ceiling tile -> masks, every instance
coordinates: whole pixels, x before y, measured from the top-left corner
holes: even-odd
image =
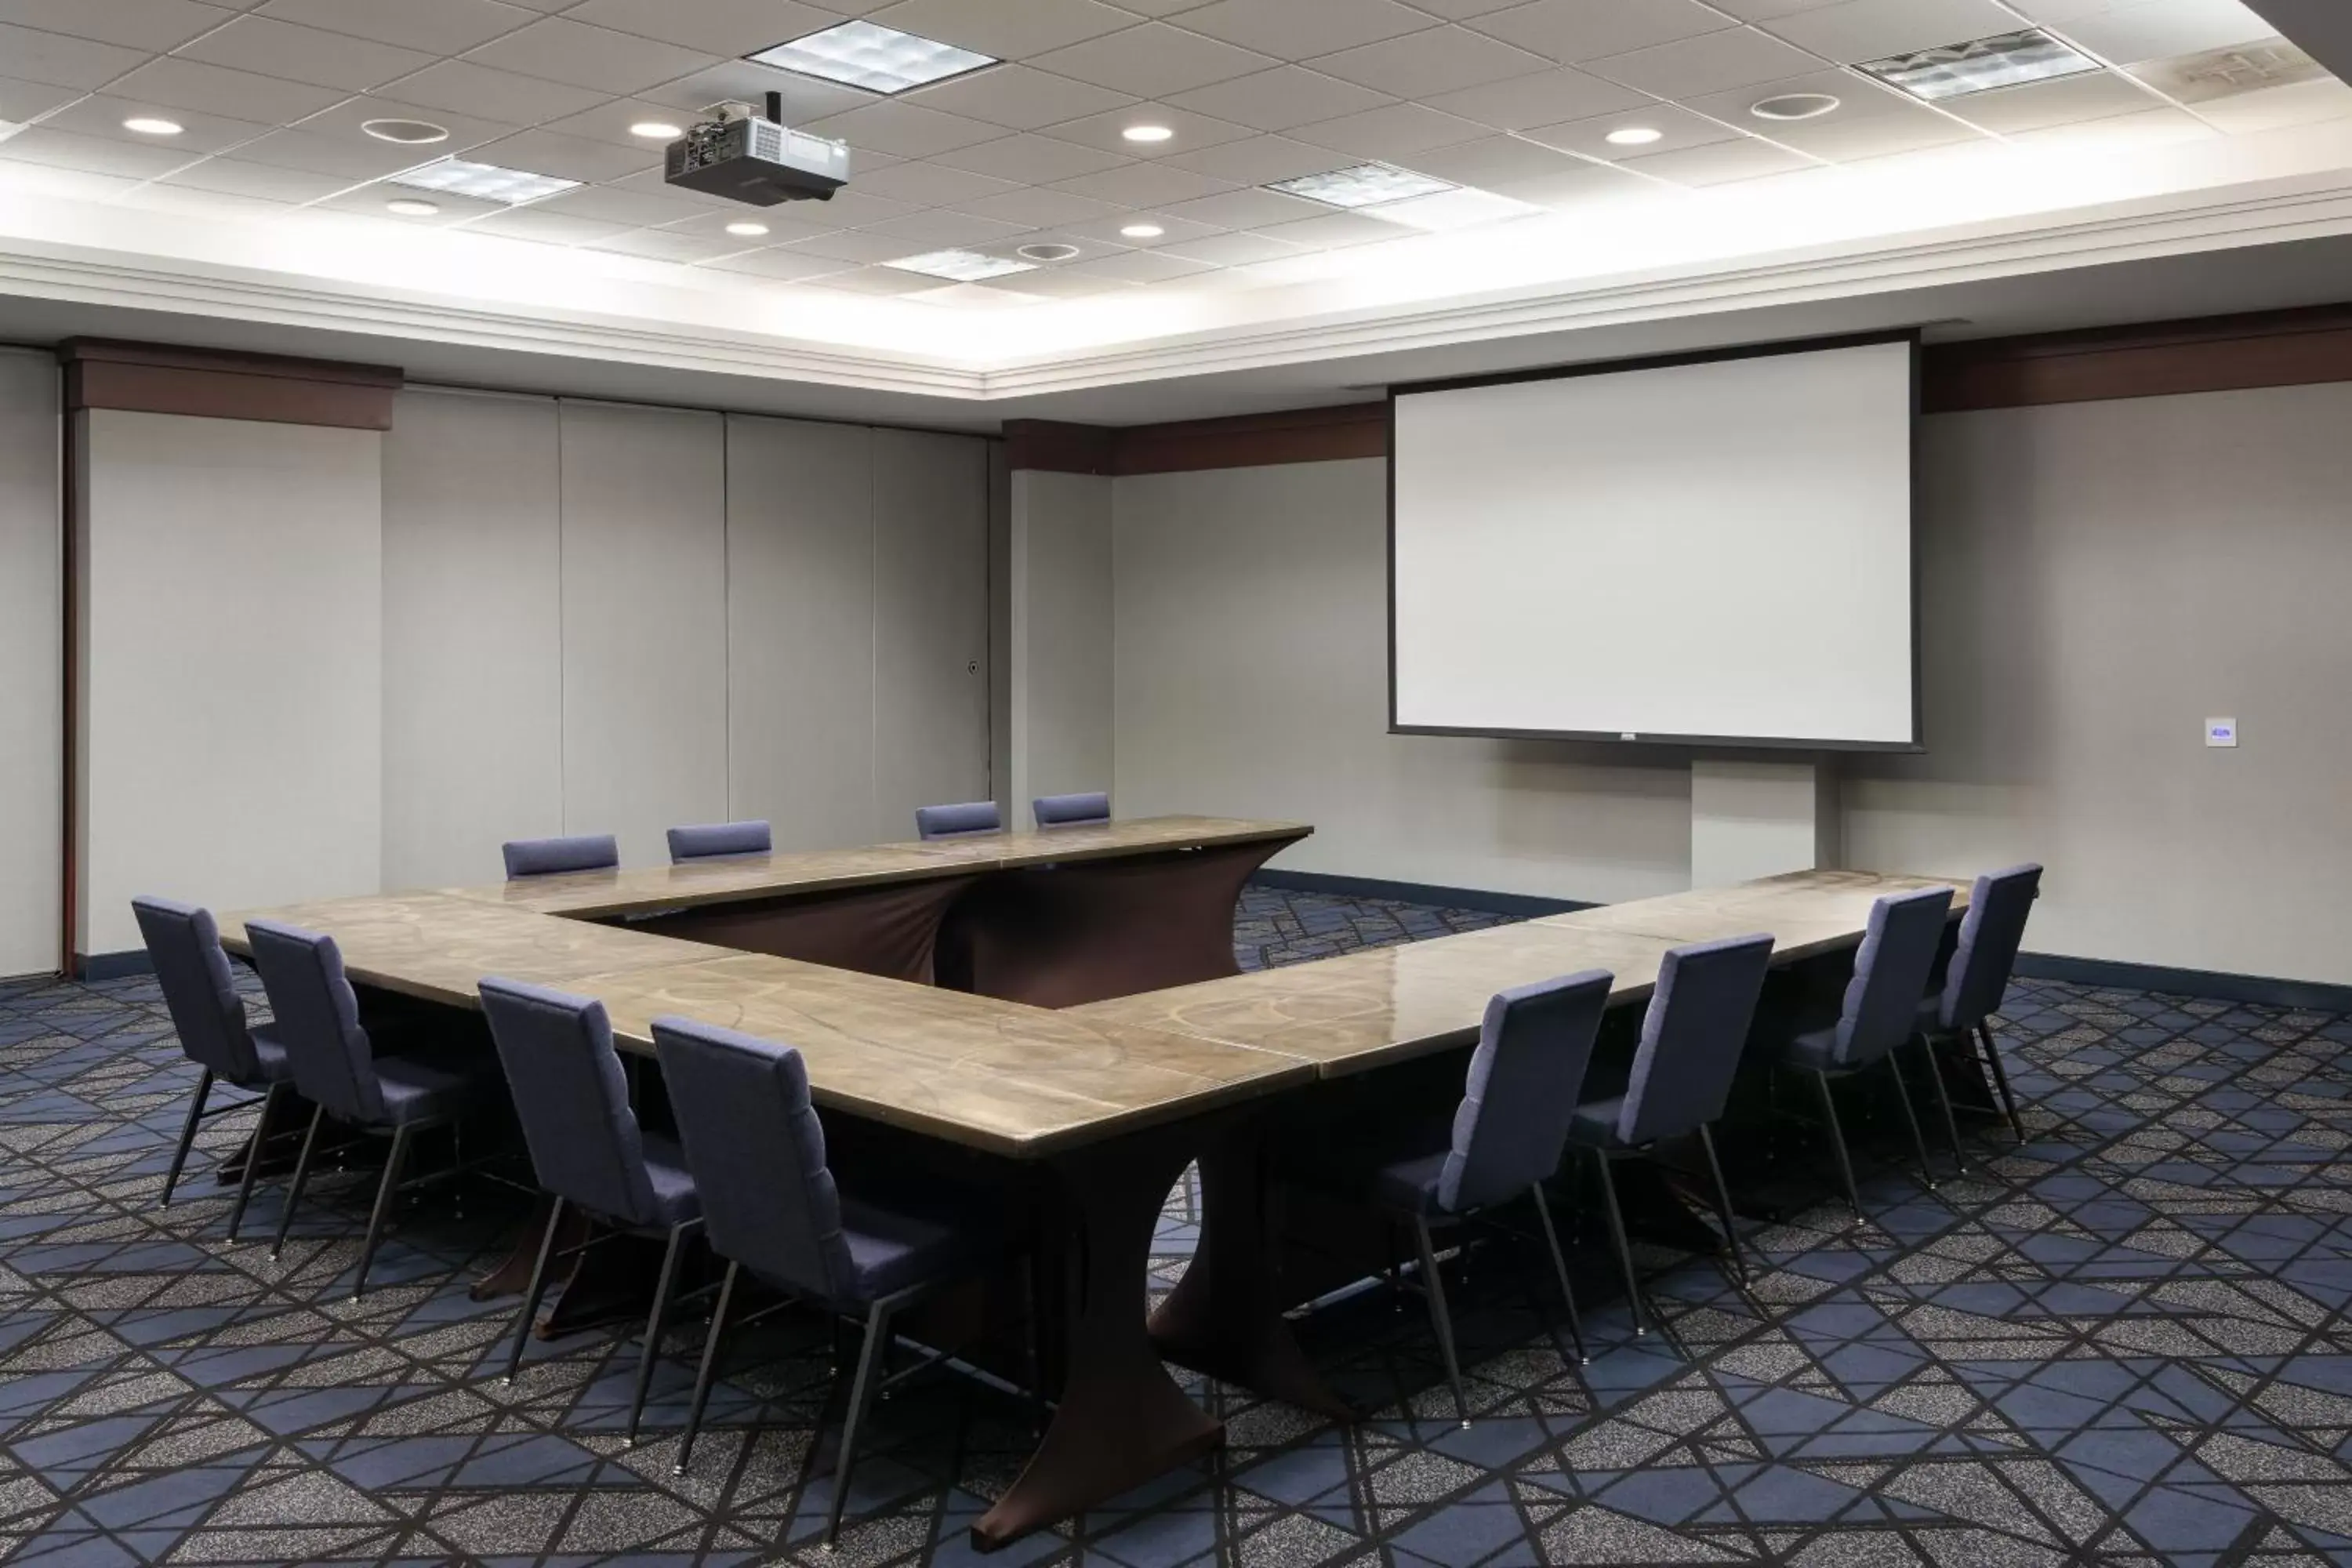
[[[1791,125],[1843,122],[1923,113],[1942,119],[1906,95],[1875,84],[1856,74],[1834,69],[1817,69],[1808,73],[1707,94],[1690,95],[1680,100],[1682,107],[1769,138],[1779,139]],[[1801,94],[1822,95],[1837,99],[1840,106],[1830,114],[1812,121],[1773,121],[1753,116],[1752,105],[1770,98]]]
[[[833,12],[789,0],[585,0],[562,12],[568,19],[661,40],[719,57],[743,57],[836,24],[840,17]],[[563,10],[561,0],[551,9]]]
[[[131,71],[110,85],[110,90],[120,96],[143,99],[161,105],[275,124],[288,123],[320,110],[345,96],[341,91],[232,69],[174,57],[163,57]]]
[[[1727,16],[1696,0],[1532,0],[1529,4],[1480,16],[1469,25],[1478,30],[1567,65],[1719,30],[1734,24]]]
[[[1181,218],[1167,211],[1138,210],[1118,211],[1110,216],[1064,228],[1060,233],[1070,239],[1117,248],[1151,248],[1220,233],[1219,226]],[[1135,238],[1123,234],[1123,229],[1145,223],[1163,229],[1162,235]]]
[[[846,228],[853,228],[902,216],[916,210],[908,204],[851,189],[839,190],[830,200],[814,204],[793,204],[796,208],[813,208],[808,221],[821,222]]]
[[[774,247],[719,258],[702,265],[709,269],[785,280],[797,280],[824,276],[842,270],[845,265],[835,259]]]
[[[857,230],[830,234],[793,243],[782,248],[795,252],[863,266],[902,258],[908,254],[902,241]]]
[[[0,142],[0,159],[35,163],[86,173],[143,180],[156,178],[203,155],[152,144],[112,141],[32,126]]]
[[[22,123],[69,103],[81,95],[79,89],[32,82],[0,77],[0,121]]]
[[[1418,8],[1437,16],[1452,20],[1462,20],[1489,15],[1524,4],[1526,0],[1413,0]]]
[[[1586,70],[1662,98],[1675,99],[1720,91],[1799,74],[1818,68],[1819,58],[1756,29],[1741,26],[1587,62]]]
[[[2279,30],[2236,0],[2148,0],[2143,4],[2122,5],[2065,24],[2062,31],[2075,43],[2115,64],[2127,65],[2229,47],[2275,35]]]
[[[1064,192],[1036,187],[1014,187],[993,196],[954,204],[960,211],[1030,228],[1045,228],[1086,222],[1118,210],[1109,204]]]
[[[169,50],[232,18],[234,12],[194,0],[0,0],[0,22],[151,51]]]
[[[1822,9],[1845,3],[1845,0],[1708,0],[1718,9],[1744,22],[1762,22],[1774,20],[1805,11]]]
[[[1129,162],[1119,155],[1034,133],[1021,133],[941,154],[937,162],[1019,184],[1044,184],[1112,169]]]
[[[1816,120],[1776,125],[1760,132],[1768,139],[1818,158],[1840,163],[1981,140],[1983,135],[1965,123],[1914,104],[1889,114],[1874,114],[1845,118],[1841,112]]]
[[[644,91],[636,97],[691,115],[726,100],[764,103],[765,93],[774,89],[783,97],[784,122],[794,127],[877,102],[873,93],[740,60],[727,62]]]
[[[1174,95],[1170,100],[1179,106],[1264,131],[1284,131],[1313,121],[1333,119],[1379,107],[1392,101],[1386,94],[1291,64]]]
[[[1260,229],[1263,235],[1312,250],[1333,248],[1412,237],[1412,231],[1401,229],[1398,226],[1349,212],[1331,212],[1312,218]]]
[[[143,100],[106,94],[85,97],[43,121],[43,128],[177,153],[181,162],[226,150],[265,134],[277,127],[236,119],[200,113]],[[135,116],[156,114],[160,110],[184,127],[182,134],[167,139],[142,135],[125,129],[122,121]]]
[[[1261,185],[1330,169],[1345,159],[1330,150],[1274,135],[1257,135],[1170,158],[1171,164],[1219,179],[1249,185]]]
[[[593,184],[618,179],[660,162],[660,151],[649,144],[641,152],[607,142],[556,134],[544,130],[531,130],[468,150],[468,157],[492,164]]]
[[[1307,62],[1318,71],[1402,98],[1417,99],[1548,69],[1549,59],[1455,25],[1320,57]]]
[[[825,204],[808,202],[753,210],[738,204],[658,226],[671,231],[713,237],[724,236],[729,225],[749,222],[767,226],[769,234],[748,240],[745,237],[727,235],[740,247],[751,243],[771,247],[840,231],[844,226],[830,220],[822,210]]]
[[[435,63],[432,55],[256,16],[242,16],[182,48],[183,57],[214,64],[345,90],[364,91]]]
[[[2019,134],[2014,140],[2016,146],[2032,153],[2046,149],[2071,154],[2140,152],[2215,138],[2220,133],[2192,114],[2172,108],[2158,108],[2139,112],[2110,117]]]
[[[239,160],[334,177],[340,184],[359,184],[433,161],[428,149],[407,148],[365,139],[352,139],[297,129],[278,130],[236,149]]]
[[[580,245],[618,234],[634,226],[596,220],[549,210],[543,203],[503,210],[465,225],[467,232],[564,246]]]
[[[1014,63],[971,73],[902,95],[902,100],[1016,130],[1033,130],[1117,109],[1133,100],[1129,95]]]
[[[1573,68],[1560,68],[1423,99],[1426,106],[1504,131],[1590,117],[1646,103],[1650,100],[1640,92]]]
[[[1255,263],[1303,253],[1298,246],[1255,234],[1234,233],[1210,237],[1161,247],[1161,252],[1207,263],[1219,268]]]
[[[701,209],[697,205],[663,191],[623,190],[606,186],[593,186],[552,195],[530,205],[532,210],[636,227],[658,226],[696,216]]]
[[[0,23],[0,70],[9,77],[37,83],[88,89],[100,87],[140,64],[144,56],[137,50]]]
[[[1081,298],[1131,289],[1138,286],[1122,280],[1067,272],[1066,268],[1049,266],[1003,279],[1003,285],[1025,294],[1051,299]]]
[[[2004,135],[2149,110],[2162,101],[2129,79],[2116,73],[2103,71],[1947,100],[1942,106],[1947,111],[1984,129]]]
[[[345,187],[351,181],[332,174],[278,167],[231,157],[208,158],[166,176],[169,183],[198,189],[297,205],[318,200]]]
[[[1162,163],[1131,163],[1125,166],[1056,183],[1057,189],[1132,208],[1159,207],[1211,195],[1229,187],[1223,182]]]
[[[972,202],[1022,189],[1017,183],[929,161],[908,161],[856,177],[860,193],[904,202],[918,207],[954,206],[969,212]]]
[[[317,204],[319,210],[336,212],[407,226],[449,227],[503,210],[503,205],[455,195],[445,192],[423,193],[378,184],[343,192]],[[390,213],[388,203],[411,197],[430,202],[437,210],[428,215]]]
[[[902,0],[866,14],[874,23],[1009,60],[1022,59],[1136,25],[1136,15],[1094,0],[993,0],[983,5],[970,0]]]
[[[332,108],[299,122],[298,129],[376,148],[389,148],[407,160],[402,165],[464,153],[484,142],[511,134],[522,127],[481,118],[425,109],[404,100],[369,96],[345,99]],[[446,142],[421,146],[405,146],[380,142],[365,133],[363,124],[374,119],[416,119],[421,118],[444,125],[450,133]]]
[[[1607,172],[1582,159],[1529,141],[1509,136],[1496,136],[1423,152],[1412,157],[1412,169],[1459,185],[1508,194],[1513,184],[1553,183],[1570,174],[1605,177]]]
[[[443,55],[455,55],[529,24],[539,13],[498,0],[265,0],[257,14]]]
[[[1184,258],[1163,249],[1129,251],[1066,265],[1059,270],[1074,274],[1136,283],[1160,282],[1214,269],[1213,264]]]
[[[1184,110],[1150,103],[1139,103],[1130,107],[1053,126],[1049,132],[1053,137],[1129,157],[1174,159],[1174,155],[1255,135],[1250,128]],[[1174,135],[1161,143],[1137,143],[1125,140],[1123,133],[1129,125],[1154,124],[1172,131]]]
[[[557,17],[543,18],[471,51],[467,57],[471,62],[617,95],[632,94],[721,63],[712,56],[672,44]]]
[[[1658,105],[1552,126],[1529,128],[1519,134],[1564,152],[1612,162],[1625,162],[1638,156],[1719,142],[1738,137],[1743,133],[1712,119],[1673,105]],[[1611,132],[1635,126],[1661,132],[1660,140],[1636,148],[1611,144],[1606,138]]]
[[[614,145],[650,149],[657,158],[665,143],[634,135],[631,126],[648,121],[667,122],[684,128],[692,117],[672,107],[637,99],[605,99],[586,110],[543,121],[541,128],[556,133],[604,142]]]
[[[639,228],[587,242],[586,248],[655,259],[690,263],[739,253],[747,248],[745,240],[734,237],[689,235],[661,228]]]
[[[1851,63],[1959,43],[2019,30],[2017,15],[1991,0],[1848,0],[1841,4],[1811,9],[1767,22],[1769,32],[1833,62]]]
[[[2196,112],[2226,133],[2242,134],[2352,117],[2352,87],[2329,77],[2198,103]]]
[[[495,116],[514,123],[532,123],[571,117],[606,100],[604,95],[593,90],[508,72],[468,59],[444,60],[386,86],[388,90],[404,99],[432,109],[479,116]]]
[[[1296,138],[1372,159],[1402,157],[1433,147],[1474,140],[1491,134],[1490,128],[1414,104],[1403,103],[1296,128]]]
[[[859,232],[900,242],[906,247],[902,255],[918,254],[926,249],[971,247],[1007,238],[1024,231],[1021,226],[941,210],[917,213],[861,227]]]
[[[1139,97],[1158,99],[1277,65],[1272,58],[1155,21],[1036,57],[1031,63],[1044,69]]]
[[[1258,228],[1317,216],[1330,210],[1322,205],[1276,192],[1261,189],[1246,189],[1224,193],[1174,205],[1163,210],[1166,216],[1213,229],[1233,230]],[[1164,236],[1160,243],[1174,242]]]
[[[898,157],[922,158],[1001,138],[1003,132],[998,127],[907,103],[882,100],[805,124],[802,128],[816,134],[847,141],[854,148],[869,148]]]
[[[810,285],[814,288],[840,289],[850,292],[887,296],[907,295],[938,289],[945,286],[939,279],[885,267],[876,266],[856,268],[818,279]]]
[[[1271,5],[1261,0],[1220,0],[1182,15],[1183,27],[1285,60],[1294,61],[1424,30],[1434,25],[1434,17],[1392,0],[1284,0]]]
[[[1782,174],[1820,165],[1791,151],[1750,138],[1654,153],[1624,163],[1627,168],[1684,184],[1706,186]]]

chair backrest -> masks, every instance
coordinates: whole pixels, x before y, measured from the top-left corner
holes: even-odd
[[[509,879],[584,870],[614,868],[619,865],[616,839],[610,834],[576,836],[509,841],[501,846],[506,875]]]
[[[926,841],[952,837],[997,833],[1002,830],[1001,814],[993,800],[919,807],[915,815],[919,837]]]
[[[730,1030],[671,1016],[651,1021],[657,1056],[703,1209],[707,1238],[714,1250],[781,1285],[835,1301],[846,1293],[852,1273],[837,1189],[828,1167],[824,1131],[812,1104],[805,1068],[797,1049]]]
[[[150,896],[133,898],[134,914],[185,1056],[233,1084],[252,1084],[260,1074],[257,1058],[247,1029],[245,1002],[235,991],[232,973],[212,913],[204,908]]]
[[[339,1117],[363,1121],[382,1121],[385,1112],[369,1037],[360,1021],[356,994],[348,980],[338,946],[329,935],[256,919],[247,922],[247,938],[275,1017],[275,1034],[286,1049],[299,1094]]]
[[[606,1010],[600,1001],[498,977],[481,980],[478,990],[538,1180],[544,1189],[598,1215],[636,1225],[651,1224],[656,1213],[655,1194],[646,1166],[639,1125],[628,1101],[626,1079],[617,1057]]]
[[[1665,953],[1644,1019],[1618,1124],[1620,1140],[1636,1144],[1685,1135],[1717,1120],[1723,1112],[1769,963],[1774,940],[1769,934],[1755,934],[1682,946]]]
[[[2040,864],[2028,863],[1979,876],[1973,885],[1969,907],[1964,914],[1937,1012],[1937,1022],[1945,1028],[1958,1031],[1974,1028],[2000,1007],[2010,980],[2043,868]]]
[[[1904,1043],[1917,1029],[1919,1011],[1940,945],[1951,900],[1951,889],[1939,887],[1882,897],[1874,902],[1844,996],[1836,1032],[1839,1061],[1853,1066],[1872,1062]]]
[[[1102,792],[1040,796],[1033,801],[1033,815],[1038,828],[1100,824],[1110,821],[1111,813],[1108,794]]]
[[[677,826],[667,829],[667,845],[673,864],[712,858],[770,854],[773,849],[770,825],[765,819],[713,825]]]
[[[1452,1146],[1442,1168],[1437,1196],[1441,1207],[1452,1214],[1517,1197],[1558,1169],[1612,978],[1606,971],[1591,971],[1497,993],[1488,1003],[1454,1124]]]

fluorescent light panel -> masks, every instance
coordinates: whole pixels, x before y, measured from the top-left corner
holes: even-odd
[[[512,205],[517,205],[577,188],[580,182],[449,157],[389,176],[389,183]]]
[[[1295,178],[1271,184],[1268,189],[1342,208],[1353,209],[1440,194],[1456,189],[1455,185],[1423,175],[1375,163]]]
[[[1927,102],[1941,100],[1979,92],[2098,70],[2101,64],[2040,29],[2031,29],[1860,64],[1854,68]]]
[[[890,268],[960,282],[973,282],[1034,269],[1029,262],[962,249],[946,249],[884,263]]]
[[[852,20],[750,56],[753,61],[885,94],[894,94],[997,63],[995,58],[862,20]]]

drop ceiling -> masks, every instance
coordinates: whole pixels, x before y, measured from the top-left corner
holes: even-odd
[[[1921,267],[2051,267],[2351,230],[2352,93],[2239,0],[0,0],[0,293],[961,399],[994,399],[1349,355],[1707,308],[1771,287],[1858,289],[1917,280]],[[666,187],[659,143],[631,131],[775,89],[793,125],[851,145],[852,184],[833,201],[753,210]],[[854,17],[982,53],[1003,63],[890,97],[778,70],[743,58]],[[1869,80],[1861,63],[2039,26],[2097,68],[2068,78],[1925,103]],[[404,188],[393,176],[448,156],[578,183],[520,206]],[[1349,212],[1267,187],[1371,163],[1461,188]],[[1008,258],[1034,245],[1071,247],[1066,260],[954,284],[889,264],[949,248]],[[1828,95],[1837,107],[1806,121],[1762,120],[1752,106],[1788,94]],[[377,140],[362,128],[383,120],[425,121],[448,135],[423,147]],[[403,217],[387,204],[423,195],[436,210]],[[124,121],[161,119],[180,132],[142,135]],[[1135,125],[1166,127],[1164,142],[1129,141]]]

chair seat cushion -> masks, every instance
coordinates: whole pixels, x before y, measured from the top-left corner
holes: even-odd
[[[1411,1156],[1379,1166],[1370,1173],[1370,1197],[1379,1205],[1403,1213],[1429,1216],[1443,1213],[1438,1201],[1439,1185],[1450,1148],[1440,1148],[1434,1152]]]
[[[277,1037],[272,1025],[265,1024],[251,1027],[249,1033],[258,1068],[257,1087],[293,1081],[293,1069],[284,1044]]]
[[[683,1151],[676,1141],[661,1133],[643,1132],[641,1138],[645,1167],[653,1190],[656,1211],[646,1223],[666,1228],[700,1215],[701,1206]]]
[[[1782,1060],[1790,1067],[1809,1070],[1833,1072],[1848,1070],[1862,1064],[1841,1059],[1836,1027],[1832,1026],[1798,1033],[1790,1038],[1783,1048]]]
[[[878,1203],[844,1193],[840,1198],[843,1231],[852,1266],[851,1292],[860,1306],[915,1285],[952,1277],[1004,1250],[1005,1237],[1002,1225],[986,1214]]]
[[[494,1079],[499,1068],[494,1059],[419,1055],[377,1055],[373,1065],[381,1086],[386,1121],[394,1127],[451,1117],[466,1110],[479,1089]]]
[[[1570,1142],[1582,1146],[1611,1149],[1622,1146],[1620,1130],[1624,1097],[1620,1095],[1580,1104],[1570,1124]]]

